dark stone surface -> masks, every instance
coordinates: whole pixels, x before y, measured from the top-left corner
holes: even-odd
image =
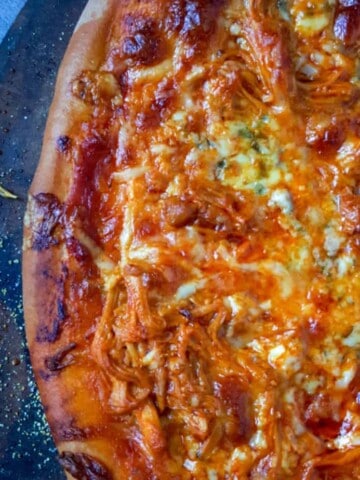
[[[18,195],[18,200],[0,199],[0,479],[5,480],[62,480],[64,476],[57,462],[55,449],[45,420],[31,372],[25,338],[21,293],[21,259],[22,223],[28,189],[38,161],[45,122],[54,87],[57,69],[76,22],[87,0],[29,0],[0,46],[0,185]]]

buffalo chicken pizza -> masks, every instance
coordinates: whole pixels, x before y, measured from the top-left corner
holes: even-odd
[[[24,256],[24,297],[28,345],[47,417],[68,479],[85,480],[203,480],[360,480],[360,0],[90,0],[72,39],[61,68],[45,134],[41,159],[30,192],[25,223]]]

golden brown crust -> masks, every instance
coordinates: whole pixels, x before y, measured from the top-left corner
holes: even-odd
[[[70,82],[85,69],[96,69],[101,58],[101,52],[104,47],[109,18],[114,7],[114,2],[104,0],[100,2],[96,0],[91,0],[81,16],[60,67],[53,100],[50,110],[45,131],[41,156],[29,193],[31,197],[43,192],[50,192],[55,194],[59,199],[63,199],[68,193],[69,184],[67,180],[69,172],[66,171],[66,165],[61,161],[56,145],[58,137],[65,134],[71,127],[78,114],[78,106],[70,91]],[[34,303],[37,297],[38,288],[44,286],[36,284],[38,278],[36,272],[39,265],[46,261],[43,253],[30,250],[29,245],[32,225],[35,220],[30,200],[25,218],[23,270],[23,290],[27,336],[29,345],[33,344],[35,337],[35,332],[39,317],[43,312],[39,311]],[[55,258],[50,262],[56,264]]]
[[[29,193],[29,201],[24,224],[24,247],[22,271],[23,279],[23,295],[26,335],[33,365],[51,428],[66,417],[66,392],[61,381],[55,379],[49,384],[40,376],[43,366],[43,361],[52,349],[51,344],[37,341],[37,335],[42,319],[49,314],[60,288],[58,283],[61,273],[57,270],[61,263],[62,251],[57,249],[37,251],[31,248],[31,237],[35,222],[39,221],[34,204],[33,197],[42,192],[52,192],[60,199],[64,199],[68,193],[70,171],[68,166],[62,162],[57,146],[57,139],[68,132],[79,114],[79,105],[70,92],[71,82],[84,70],[95,70],[102,59],[110,19],[114,12],[115,4],[114,0],[90,0],[87,5],[76,27],[60,67],[56,84],[54,97],[51,106],[44,135],[41,157]],[[59,450],[65,449],[66,444],[58,444]],[[70,444],[66,449],[70,451],[74,448]],[[67,473],[69,479],[74,478]]]

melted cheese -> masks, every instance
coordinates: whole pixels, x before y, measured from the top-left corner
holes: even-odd
[[[111,116],[103,114],[98,100],[89,125],[111,144],[112,150],[97,161],[93,184],[100,193],[89,214],[100,243],[110,248],[111,262],[84,236],[81,241],[91,250],[109,296],[100,326],[107,325],[107,335],[97,335],[95,348],[110,394],[103,395],[104,409],[114,415],[114,432],[138,449],[139,463],[134,470],[155,478],[241,479],[246,478],[318,478],[318,464],[327,478],[338,473],[335,454],[347,465],[346,452],[359,446],[359,356],[360,342],[359,217],[358,61],[352,49],[347,50],[333,32],[333,18],[339,14],[334,2],[285,1],[277,2],[188,2],[158,2],[165,12],[162,22],[130,17],[124,24],[129,36],[114,41],[103,66],[115,74],[105,78],[106,95],[117,96]],[[78,136],[91,131],[88,124],[82,124]],[[122,96],[114,85],[114,78],[119,78]],[[106,353],[106,369],[100,361]],[[112,221],[104,225],[104,216]]]

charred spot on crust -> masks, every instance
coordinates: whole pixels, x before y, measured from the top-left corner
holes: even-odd
[[[71,138],[65,135],[62,135],[58,137],[56,143],[57,150],[61,153],[66,153],[69,149],[71,145]]]
[[[36,338],[38,342],[42,343],[46,342],[51,343],[55,342],[59,336],[61,328],[61,325],[66,318],[67,318],[66,309],[64,302],[60,298],[57,301],[57,314],[53,322],[51,327],[44,325],[40,325],[38,329],[37,336]]]
[[[125,27],[129,35],[123,40],[122,51],[126,58],[132,59],[137,63],[141,65],[151,65],[158,61],[163,57],[164,51],[164,47],[158,26],[154,20],[140,15],[136,15],[128,14],[125,18]]]
[[[57,302],[57,311],[58,313],[57,318],[61,321],[65,320],[67,316],[66,310],[66,306],[62,299],[58,299]]]
[[[86,212],[88,213],[89,205],[91,199],[94,195],[93,194],[94,190],[97,191],[93,183],[97,181],[98,175],[101,170],[99,166],[105,162],[112,149],[108,144],[108,140],[96,133],[85,138],[82,142],[80,146],[78,159],[76,160],[74,170],[74,177],[68,201],[69,206],[70,205],[82,206],[86,208]]]
[[[76,420],[73,416],[65,414],[60,421],[54,421],[52,425],[53,436],[57,442],[81,440],[89,439],[94,432],[93,427],[89,426],[80,428],[77,424]]]
[[[88,434],[86,430],[75,427],[63,427],[60,433],[57,437],[60,441],[65,441],[82,440],[88,437]]]
[[[90,428],[88,428],[82,429],[72,425],[67,427],[61,426],[59,430],[55,435],[57,441],[66,441],[83,440],[90,437],[91,432]]]
[[[61,222],[64,211],[63,205],[55,195],[48,193],[39,193],[33,197],[34,203],[33,233],[32,240],[32,249],[36,251],[43,251],[59,243],[58,239],[55,236],[55,231],[61,224]]]
[[[65,280],[68,274],[66,268],[62,267],[62,272],[58,277],[50,275],[48,271],[44,271],[43,276],[48,284],[44,283],[44,288],[46,285],[46,290],[50,293],[45,302],[45,310],[42,306],[43,314],[47,318],[42,319],[37,330],[36,340],[41,343],[52,343],[56,341],[59,336],[63,322],[67,319],[68,316],[64,298]],[[54,294],[53,298],[50,294]]]
[[[72,342],[69,344],[62,348],[55,354],[46,358],[44,362],[47,369],[52,372],[56,372],[61,370],[74,363],[74,357],[69,353],[77,347],[76,343]]]
[[[53,374],[41,369],[37,372],[40,378],[46,382],[51,378],[53,377]]]
[[[80,242],[79,240],[72,236],[66,239],[66,246],[69,253],[76,261],[81,269],[88,272],[89,276],[91,276],[97,273],[97,268],[94,262],[91,254],[87,247]]]
[[[56,341],[60,333],[60,322],[59,318],[55,318],[51,327],[50,327],[46,325],[40,325],[37,332],[36,340],[41,343],[52,343]]]
[[[63,468],[77,480],[112,480],[112,476],[107,468],[100,462],[93,457],[84,453],[62,452],[59,458],[59,462]]]

